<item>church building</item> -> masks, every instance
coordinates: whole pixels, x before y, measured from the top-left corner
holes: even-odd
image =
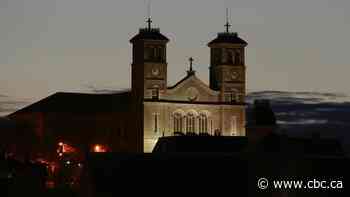
[[[190,58],[189,69],[186,76],[173,86],[168,86],[167,81],[167,70],[168,66],[167,61],[166,48],[169,41],[165,36],[161,34],[159,29],[151,28],[150,23],[148,28],[140,29],[140,33],[130,40],[133,46],[132,81],[132,95],[137,98],[142,98],[143,110],[143,121],[144,151],[151,151],[159,137],[173,135],[177,133],[187,133],[200,134],[204,133],[213,135],[236,136],[245,136],[245,130],[245,61],[244,61],[246,42],[238,37],[237,33],[227,31],[223,33],[219,33],[217,37],[207,45],[210,49],[209,86],[200,80],[193,69],[193,58]]]
[[[49,144],[53,150],[58,143],[66,143],[79,149],[88,147],[91,151],[97,143],[107,150],[118,152],[151,152],[159,137],[178,135],[211,135],[234,136],[245,136],[245,106],[246,82],[245,48],[248,44],[235,33],[229,31],[230,24],[226,23],[226,31],[217,35],[208,45],[210,52],[209,84],[204,83],[197,75],[193,67],[194,58],[190,58],[186,76],[170,87],[167,80],[168,71],[167,52],[167,45],[170,40],[160,32],[160,29],[151,27],[152,20],[149,18],[147,27],[140,29],[138,34],[130,40],[132,47],[132,71],[131,76],[132,86],[130,91],[110,94],[57,93],[9,115],[8,117],[24,126],[27,132],[31,131],[39,139],[35,144],[38,150]]]

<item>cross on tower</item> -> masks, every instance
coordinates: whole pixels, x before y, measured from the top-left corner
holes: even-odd
[[[229,22],[228,21],[225,25],[226,29],[226,32],[229,33],[229,29],[231,26]]]
[[[190,70],[188,71],[192,72],[193,70],[193,64],[194,60],[193,57],[191,57],[189,58],[190,64]]]
[[[226,32],[229,33],[229,29],[231,26],[229,22],[229,10],[230,9],[226,8],[226,22],[225,26],[226,28]]]
[[[194,60],[193,57],[191,57],[189,58],[190,66],[190,67],[188,71],[187,70],[188,75],[192,75],[196,73],[195,72],[193,69],[193,64]]]
[[[148,24],[148,29],[150,30],[151,29],[151,25],[153,21],[152,21],[150,17],[149,17],[147,21],[146,21]]]

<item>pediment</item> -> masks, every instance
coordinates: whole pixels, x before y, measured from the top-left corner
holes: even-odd
[[[177,84],[172,87],[168,88],[167,91],[166,95],[164,95],[165,99],[171,100],[188,101],[218,101],[219,96],[219,92],[213,90],[209,88],[210,87],[194,75],[188,75],[177,83]]]

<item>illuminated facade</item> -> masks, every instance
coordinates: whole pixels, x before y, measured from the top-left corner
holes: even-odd
[[[149,24],[149,28],[140,29],[140,33],[130,40],[133,46],[132,77],[132,95],[137,106],[143,108],[142,113],[138,118],[140,122],[136,121],[141,125],[140,129],[144,139],[144,152],[151,152],[159,137],[164,136],[170,136],[178,133],[196,135],[205,134],[231,136],[245,136],[245,87],[246,83],[245,70],[245,48],[248,44],[238,37],[237,33],[232,33],[228,31],[224,33],[219,33],[217,38],[212,41],[207,45],[210,47],[210,85],[206,84],[197,77],[193,68],[193,58],[190,58],[189,69],[185,77],[172,87],[169,87],[167,83],[167,62],[166,47],[169,39],[160,33],[159,29],[151,28]]]

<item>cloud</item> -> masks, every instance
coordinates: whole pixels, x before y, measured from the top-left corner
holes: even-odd
[[[6,95],[0,95],[0,116],[4,116],[11,113],[28,104],[29,103],[25,101],[21,101],[10,97]]]
[[[254,99],[270,99],[272,104],[291,104],[293,105],[297,103],[298,104],[315,104],[327,102],[334,103],[350,102],[350,96],[342,93],[333,93],[311,92],[294,92],[272,91],[261,91],[259,92],[253,92],[249,94],[248,93],[247,102],[252,103]]]
[[[302,119],[294,122],[292,121],[277,121],[278,124],[287,125],[308,125],[323,124],[327,124],[328,122],[328,120],[323,120],[307,119]]]
[[[295,92],[285,92],[267,91],[262,92],[255,92],[248,95],[248,99],[251,104],[253,100],[258,99],[269,99],[273,110],[274,111],[278,121],[283,125],[298,123],[306,125],[311,124],[315,125],[319,124],[322,125],[326,124],[343,125],[350,125],[350,97],[344,94],[323,93],[307,92],[303,92],[299,93]],[[340,98],[345,102],[339,102]],[[333,100],[328,99],[333,97]]]
[[[85,89],[89,92],[99,94],[111,94],[123,92],[131,90],[126,88],[109,87],[98,87],[91,85],[85,85],[84,88]]]
[[[253,92],[247,95],[247,99],[250,106],[255,99],[269,99],[277,120],[280,127],[284,129],[288,135],[301,136],[310,136],[314,132],[320,132],[323,137],[334,137],[340,139],[343,143],[344,146],[349,147],[347,150],[350,152],[350,133],[349,135],[350,127],[350,98],[347,94],[311,92],[293,92],[271,91],[264,91],[260,92]]]

